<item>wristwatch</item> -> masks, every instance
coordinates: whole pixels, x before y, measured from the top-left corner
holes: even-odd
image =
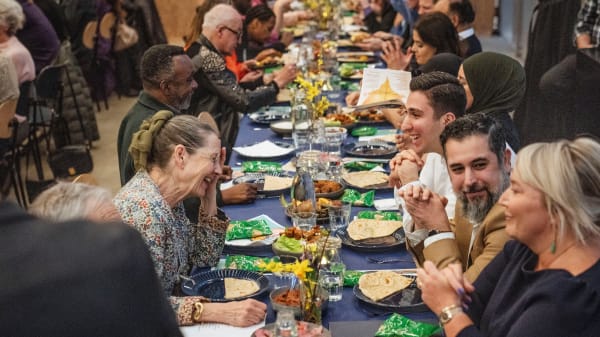
[[[461,306],[455,304],[443,308],[441,311],[439,318],[440,324],[442,327],[449,322],[458,314],[463,312]]]

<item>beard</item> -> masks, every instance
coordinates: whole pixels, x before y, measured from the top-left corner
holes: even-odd
[[[509,177],[507,173],[501,171],[499,183],[497,188],[493,189],[485,185],[473,185],[466,191],[462,191],[458,194],[458,198],[461,202],[463,214],[473,224],[481,223],[487,215],[491,209],[498,201],[502,194],[509,186]],[[479,197],[469,200],[464,193],[471,193],[478,192],[482,191],[486,192],[484,197]]]
[[[179,100],[179,103],[177,107],[180,111],[184,111],[190,108],[192,95],[191,93],[188,95]]]

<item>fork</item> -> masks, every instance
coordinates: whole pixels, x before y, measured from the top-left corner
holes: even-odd
[[[402,262],[415,262],[413,261],[408,259],[396,258],[378,258],[368,257],[366,258],[368,262],[379,264],[395,263]]]

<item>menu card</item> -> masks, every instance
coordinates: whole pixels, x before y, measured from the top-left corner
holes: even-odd
[[[386,69],[368,68],[363,70],[363,77],[358,105],[362,105],[379,102],[399,99],[406,104],[407,97],[410,91],[409,86],[411,78],[411,73],[406,71]]]

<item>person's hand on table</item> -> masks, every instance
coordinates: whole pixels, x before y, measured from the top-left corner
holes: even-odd
[[[407,68],[413,55],[411,48],[409,47],[406,53],[403,52],[401,47],[402,43],[399,39],[392,39],[394,40],[387,41],[383,44],[381,58],[387,63],[387,68],[397,70],[403,70]]]
[[[350,92],[345,98],[346,105],[349,106],[353,106],[357,105],[360,94],[360,92],[358,91],[353,91],[355,92]]]
[[[225,190],[221,190],[221,194],[222,198],[224,204],[241,204],[253,202],[256,198],[257,194],[257,184],[242,183],[240,184],[235,184],[231,187]]]
[[[422,229],[444,231],[448,232],[451,231],[450,224],[445,209],[448,202],[447,198],[439,195],[420,185],[414,185],[405,187],[399,191],[399,196],[403,198],[405,203],[405,208],[413,219],[416,229]]]
[[[200,320],[207,322],[215,322],[222,323],[238,327],[247,327],[259,323],[265,319],[267,309],[267,305],[259,301],[252,299],[245,299],[247,300],[222,303],[204,303],[204,310]]]
[[[286,64],[284,67],[277,71],[273,72],[273,81],[277,84],[280,89],[284,88],[296,78],[297,73],[297,69],[295,64]]]

